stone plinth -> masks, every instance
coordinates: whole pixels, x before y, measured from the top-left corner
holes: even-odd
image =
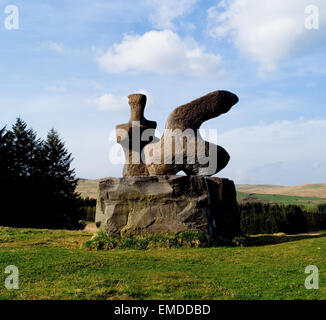
[[[215,237],[220,236],[227,238],[231,238],[239,233],[239,214],[236,199],[236,193],[234,184],[231,180],[208,177],[188,176],[156,176],[140,177],[135,176],[122,178],[110,178],[100,181],[99,185],[96,218],[96,223],[110,235],[116,237],[148,233],[157,234],[170,233],[174,234],[185,231],[205,231]]]

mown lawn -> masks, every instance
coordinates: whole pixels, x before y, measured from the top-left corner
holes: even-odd
[[[90,251],[81,248],[81,244],[90,238],[93,234],[84,232],[0,228],[0,299],[326,299],[326,234],[317,237],[298,240],[271,245],[252,247],[191,248],[173,249],[153,249],[145,251],[137,250]],[[7,265],[16,265],[20,272],[20,290],[8,290],[4,288],[4,270]],[[304,281],[307,276],[304,272],[305,267],[312,264],[318,266],[320,273],[320,290],[305,290]]]

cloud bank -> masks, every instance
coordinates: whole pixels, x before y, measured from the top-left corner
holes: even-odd
[[[305,28],[305,22],[308,16],[304,10],[310,5],[315,5],[319,10],[320,21],[326,19],[326,5],[325,1],[319,0],[262,0],[258,1],[246,0],[223,0],[218,5],[208,9],[208,31],[211,36],[215,38],[229,38],[241,52],[245,53],[260,63],[262,70],[273,71],[280,62],[293,55],[299,55],[306,49],[312,49],[325,39],[325,24],[320,23],[320,30],[309,30]]]
[[[177,0],[179,1],[171,0],[145,0],[144,3],[148,6],[154,9],[154,12],[150,15],[150,19],[154,26],[155,27],[161,29],[175,29],[174,21],[179,17],[191,12],[192,11],[197,0]]]
[[[170,30],[165,30],[161,31],[149,31],[142,35],[128,35],[124,37],[121,43],[115,44],[105,53],[97,57],[97,61],[101,67],[105,69],[108,73],[115,74],[126,72],[148,72],[160,74],[166,74],[179,73],[197,77],[210,78],[220,77],[224,74],[222,60],[220,56],[212,53],[208,53],[194,40],[190,38],[182,39],[175,33]]]

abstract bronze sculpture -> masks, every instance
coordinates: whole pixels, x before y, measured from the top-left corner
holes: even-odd
[[[223,169],[228,163],[230,158],[227,152],[221,147],[203,140],[198,131],[202,123],[229,111],[238,101],[238,97],[230,92],[224,91],[215,91],[184,105],[177,108],[169,115],[162,138],[155,143],[154,134],[157,124],[144,118],[144,110],[146,103],[146,96],[141,94],[135,94],[129,95],[129,102],[131,109],[131,115],[129,123],[116,126],[117,134],[117,142],[121,144],[126,156],[126,162],[123,172],[123,176],[174,175],[183,170],[188,175],[192,175],[211,176]],[[146,139],[142,139],[143,133],[146,133]]]
[[[160,140],[155,137],[156,122],[144,119],[144,110],[146,103],[146,96],[141,94],[133,94],[128,97],[131,110],[130,122],[116,126],[117,142],[121,145],[125,153],[126,159],[123,171],[123,178],[107,178],[99,182],[96,216],[96,224],[106,231],[111,237],[119,237],[150,233],[155,234],[170,233],[175,234],[185,231],[202,231],[207,232],[213,237],[231,238],[239,234],[240,220],[236,197],[235,185],[232,180],[208,177],[222,170],[227,164],[229,160],[229,155],[223,148],[203,140],[198,130],[203,122],[227,112],[238,102],[237,96],[227,91],[216,91],[177,108],[170,114],[163,134]],[[184,171],[188,176],[175,175],[180,171]]]

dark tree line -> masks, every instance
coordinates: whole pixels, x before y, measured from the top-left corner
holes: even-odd
[[[92,198],[87,197],[83,199],[82,200],[82,204],[84,212],[84,214],[83,219],[89,222],[95,222],[96,208],[96,199],[92,199]]]
[[[296,205],[281,205],[257,203],[246,203],[239,205],[240,215],[240,224],[241,232],[248,235],[253,234],[268,234],[280,232],[291,234],[300,233],[315,229],[320,230],[326,228],[326,204],[321,204],[311,211]]]
[[[305,217],[307,222],[308,229],[309,228],[313,230],[321,230],[321,229],[325,230],[326,228],[326,204],[319,204],[316,209],[312,211],[308,212],[305,213]]]
[[[82,219],[84,214],[80,197],[76,192],[78,180],[75,176],[74,170],[70,168],[72,160],[71,154],[67,150],[55,129],[50,130],[45,140],[39,139],[33,129],[28,127],[24,121],[18,118],[10,131],[3,127],[0,131],[0,195],[1,199],[0,225],[19,227],[54,228],[79,229],[83,226]]]

